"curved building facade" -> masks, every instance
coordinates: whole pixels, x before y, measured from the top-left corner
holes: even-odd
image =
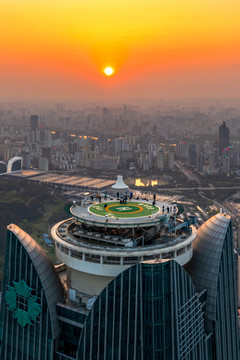
[[[55,342],[60,334],[60,329],[57,317],[56,303],[63,299],[63,289],[59,278],[56,273],[52,264],[41,247],[30,236],[14,224],[8,226],[4,277],[1,308],[0,330],[1,348],[0,359],[16,359],[39,360],[53,359],[55,352]]]
[[[105,288],[95,302],[87,318],[80,338],[78,359],[85,360],[115,359],[113,360],[127,359],[148,360],[152,359],[159,360],[163,359],[180,360],[201,360],[205,359],[205,343],[204,318],[201,305],[191,279],[179,264],[174,261],[159,262],[149,262],[136,264],[119,275]]]
[[[198,292],[205,290],[207,291],[206,306],[205,314],[206,330],[208,334],[212,334],[212,350],[213,348],[212,359],[216,360],[221,359],[231,360],[240,358],[239,351],[239,342],[237,318],[237,292],[235,280],[235,265],[233,247],[233,239],[231,219],[228,215],[219,213],[204,223],[198,230],[198,234],[194,243],[194,253],[193,257],[186,267]]]
[[[15,157],[13,158],[8,161],[7,172],[9,173],[19,171],[23,170],[22,169],[23,158],[21,157]]]

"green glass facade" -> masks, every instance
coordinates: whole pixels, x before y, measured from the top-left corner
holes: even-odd
[[[190,278],[180,265],[173,261],[158,263],[140,263],[133,266],[114,279],[103,291],[97,299],[86,321],[80,338],[78,359],[90,360],[109,359],[136,359],[140,360],[161,359],[169,360],[184,359],[205,359],[205,344],[204,321],[201,305]]]
[[[205,326],[206,332],[210,337],[211,349],[209,353],[209,359],[217,360],[221,359],[228,360],[240,360],[239,345],[239,339],[237,317],[237,295],[233,243],[232,224],[229,215],[217,214],[202,225],[198,232],[197,238],[195,239],[193,256],[190,262],[187,264],[186,269],[191,277],[196,288],[200,292],[206,289],[207,293],[205,317]]]
[[[52,264],[41,247],[25,232],[13,224],[8,227],[0,321],[0,360],[151,360],[240,360],[237,320],[237,310],[232,228],[230,217],[218,214],[201,226],[194,244],[194,256],[184,269],[173,260],[165,260],[142,262],[130,267],[113,279],[97,298],[89,312],[70,305],[66,303],[66,295],[59,277]]]
[[[57,360],[66,359],[70,359],[68,358],[76,359],[79,340],[83,325],[86,319],[86,315],[72,308],[71,308],[64,304],[58,302],[57,307],[57,311],[60,328],[60,333],[57,351]]]
[[[0,360],[15,360],[19,359],[40,360],[52,359],[55,351],[55,342],[59,335],[60,331],[55,310],[56,301],[62,299],[62,293],[61,284],[54,271],[53,265],[50,262],[43,251],[31,237],[17,227],[13,226],[12,231],[8,229],[5,262],[5,266],[1,308],[0,331],[1,347]]]

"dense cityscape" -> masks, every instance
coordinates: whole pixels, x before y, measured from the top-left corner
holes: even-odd
[[[9,0],[1,1],[0,22],[0,326],[0,360],[240,360],[240,40],[240,2],[236,0],[221,1],[83,0]]]
[[[157,170],[171,172],[182,164],[204,176],[233,172],[238,173],[239,163],[239,108],[237,103],[214,101],[207,103],[188,102],[183,105],[173,102],[162,102],[144,106],[118,105],[107,107],[94,105],[82,106],[78,109],[62,104],[50,104],[34,105],[3,103],[0,110],[1,136],[0,152],[2,161],[6,161],[15,156],[23,156],[23,168],[37,168],[44,171],[53,170],[61,170],[66,171],[83,168],[114,170],[118,169],[134,171],[141,173]],[[38,115],[31,115],[34,110]]]
[[[50,330],[52,342],[45,346],[41,345],[20,352],[28,359],[103,359],[107,351],[110,355],[105,359],[118,358],[120,349],[125,358],[136,352],[136,359],[161,359],[169,353],[174,360],[177,353],[180,359],[238,359],[239,353],[238,331],[234,324],[223,331],[222,325],[213,325],[211,311],[216,312],[218,308],[225,314],[231,313],[233,323],[237,323],[236,305],[240,308],[239,279],[228,288],[222,300],[213,295],[213,282],[226,287],[228,281],[239,268],[240,233],[239,229],[240,189],[239,183],[240,169],[240,122],[238,105],[235,101],[206,101],[164,102],[127,105],[116,104],[106,107],[98,104],[84,105],[47,104],[1,103],[0,163],[2,194],[2,221],[0,230],[3,238],[8,227],[6,253],[1,241],[0,280],[3,286],[2,330],[11,323],[11,329],[26,328],[26,336],[35,337],[32,333],[35,322],[46,329],[38,335],[44,344],[46,335]],[[159,274],[177,272],[180,280],[172,283],[178,304],[176,310],[185,318],[181,326],[174,322],[170,329],[167,321],[161,331],[153,313],[146,313],[141,336],[133,346],[127,345],[130,337],[136,338],[135,330],[122,339],[121,346],[113,340],[114,333],[110,331],[113,313],[98,316],[99,305],[105,307],[105,292],[109,295],[108,306],[118,306],[118,312],[130,311],[114,304],[116,296],[120,296],[117,282],[121,277],[126,291],[128,287],[128,276],[135,283],[148,282],[148,271],[157,272],[152,281],[157,282]],[[12,329],[2,340],[1,359],[15,358],[19,346],[11,340]],[[229,262],[223,277],[211,278],[207,269],[212,268],[217,275],[221,261]],[[100,335],[99,321],[105,321],[105,337],[110,336],[110,343],[106,343],[99,354],[95,352],[105,341]],[[160,338],[152,345],[151,332],[157,329],[166,337],[162,346]],[[170,351],[170,339],[165,331],[170,331],[179,344]],[[32,304],[26,295],[33,288],[38,300]],[[139,289],[128,293],[128,301],[135,302]],[[113,320],[116,327],[128,327],[121,318]],[[189,292],[183,299],[178,286],[186,286]],[[95,332],[88,333],[89,322],[95,321]],[[125,313],[129,323],[140,321],[136,311],[134,320]],[[217,227],[225,234],[219,244]],[[11,260],[3,272],[4,257]],[[20,257],[14,265],[15,246]],[[169,314],[162,308],[159,316],[174,316]],[[18,342],[24,347],[25,338],[19,335]],[[210,310],[212,296],[218,305]],[[48,315],[52,320],[53,328],[48,328]],[[41,315],[43,307],[48,308],[46,317]],[[152,298],[164,297],[160,290]],[[152,331],[148,326],[148,316],[152,319]],[[198,293],[188,284],[191,278]],[[138,280],[137,271],[141,271],[142,281]],[[47,302],[40,299],[44,290]],[[137,350],[142,341],[144,352]],[[10,218],[19,225],[9,225]],[[134,306],[144,306],[139,299]],[[43,272],[48,273],[48,280],[42,277]],[[46,265],[37,265],[35,258]],[[14,321],[9,319],[12,308]],[[231,241],[235,248],[234,255],[231,249]],[[205,256],[212,247],[212,255]],[[186,315],[191,308],[194,315]],[[183,267],[190,278],[185,278]],[[147,312],[150,305],[144,302]],[[31,261],[35,269],[30,271]],[[6,280],[7,272],[12,280]],[[37,350],[40,356],[32,355]],[[29,262],[27,269],[23,264]],[[172,267],[173,262],[180,265]],[[230,338],[236,339],[230,344]]]

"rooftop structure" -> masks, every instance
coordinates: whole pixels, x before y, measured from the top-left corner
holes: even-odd
[[[21,179],[25,179],[25,178],[31,181],[30,179],[36,176],[39,176],[45,174],[45,172],[44,171],[34,170],[30,169],[32,170],[27,169],[29,170],[24,170],[17,172],[4,174],[2,175],[6,175],[6,176],[14,179],[15,178]]]
[[[70,286],[75,292],[76,297],[81,298],[82,294],[98,295],[113,278],[132,265],[144,260],[167,259],[174,259],[182,266],[192,258],[192,243],[196,236],[196,230],[194,226],[194,216],[183,221],[177,218],[177,207],[163,202],[153,202],[133,199],[129,201],[119,200],[111,197],[103,202],[87,200],[80,205],[75,204],[69,209],[72,217],[57,224],[53,227],[51,233],[56,245],[56,256],[68,266],[71,281],[69,281]]]
[[[0,164],[0,174],[4,176],[5,175],[15,175],[17,172],[17,174],[22,171],[23,158],[21,157],[14,157],[10,159],[7,164],[5,162],[1,161]]]
[[[129,189],[128,185],[125,184],[123,180],[123,176],[119,175],[117,176],[117,180],[115,184],[113,186],[112,184],[112,189],[116,190],[120,190],[120,191]]]
[[[23,158],[21,157],[14,157],[8,161],[7,172],[9,173],[13,172],[20,171],[22,170],[22,166]]]
[[[45,183],[66,190],[89,190],[97,192],[104,191],[110,188],[110,186],[114,184],[114,180],[110,180],[95,178],[76,176],[62,175],[32,170],[28,171],[24,170],[25,171],[21,171],[14,173],[7,173],[3,175],[10,179],[13,178],[25,179],[26,178],[30,181],[37,183]]]

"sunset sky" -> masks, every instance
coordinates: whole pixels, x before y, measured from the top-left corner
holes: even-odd
[[[76,99],[141,98],[222,97],[240,97],[240,0],[234,0],[98,0],[0,0],[0,99],[43,99],[72,98]],[[106,66],[112,66],[116,72],[110,78],[104,75],[103,71]]]

